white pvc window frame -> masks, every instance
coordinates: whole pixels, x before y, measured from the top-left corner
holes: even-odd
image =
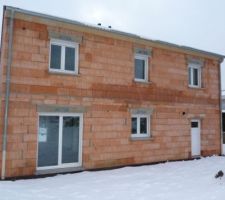
[[[147,55],[139,54],[135,54],[134,59],[134,80],[138,82],[148,82],[148,74],[149,68],[148,64],[149,66],[148,60],[149,56]],[[141,60],[145,61],[144,62],[144,69],[145,67],[144,72],[144,79],[136,78],[135,70],[136,66],[135,65],[135,61],[136,59]]]
[[[36,169],[39,170],[46,170],[62,168],[79,167],[83,166],[82,165],[82,152],[83,134],[83,114],[81,113],[59,113],[49,112],[51,113],[45,112],[41,112],[39,113],[38,114],[38,127],[37,142],[37,146],[36,165]],[[58,164],[53,166],[50,166],[38,167],[38,147],[39,141],[38,137],[39,133],[39,120],[41,116],[55,116],[59,117],[59,130],[58,153]],[[62,163],[62,149],[63,123],[63,117],[79,117],[79,147],[78,162],[70,163]]]
[[[197,64],[193,64],[191,63],[189,64],[188,65],[188,83],[189,87],[196,88],[201,88],[201,69],[202,71],[201,67],[202,69],[201,65]],[[197,85],[194,84],[194,69],[197,69],[197,79],[198,77]],[[190,69],[190,74],[189,72]]]
[[[49,53],[49,72],[63,73],[68,74],[78,74],[78,70],[79,56],[79,44],[74,42],[62,40],[56,39],[52,39],[50,40]],[[51,49],[52,45],[56,45],[61,46],[61,58],[60,69],[57,69],[51,68]],[[66,47],[74,48],[75,50],[74,70],[73,71],[65,69],[65,51]]]
[[[150,115],[146,114],[135,114],[131,115],[131,137],[134,138],[144,138],[149,137],[151,136],[150,131]],[[147,132],[145,133],[139,133],[141,132],[140,123],[141,119],[140,121],[141,118],[146,118],[147,124]],[[132,133],[132,118],[136,118],[137,120],[137,133]]]

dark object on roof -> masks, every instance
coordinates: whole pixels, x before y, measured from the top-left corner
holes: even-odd
[[[215,178],[220,178],[221,179],[222,178],[224,174],[222,170],[220,170],[215,176]]]
[[[108,32],[123,36],[128,38],[133,39],[154,43],[156,45],[161,45],[161,46],[173,48],[182,50],[190,52],[193,52],[203,54],[207,56],[212,56],[217,58],[221,63],[225,57],[224,55],[219,54],[210,52],[181,45],[179,45],[171,43],[158,40],[154,40],[140,36],[135,34],[129,33],[122,31],[116,30],[109,27],[108,28],[104,28],[99,22],[97,26],[94,26],[86,23],[78,22],[80,21],[71,20],[67,19],[40,13],[22,9],[14,7],[8,6],[4,6],[3,10],[8,10],[13,11],[17,13],[23,14],[35,17],[41,17],[41,18],[55,21],[70,24],[88,28],[91,28],[96,30],[100,30],[106,32]]]

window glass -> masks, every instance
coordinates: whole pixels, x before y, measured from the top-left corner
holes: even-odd
[[[225,113],[223,111],[222,116],[222,123],[223,125],[222,124],[223,130],[224,133],[225,131]],[[224,137],[224,139],[225,139],[225,138]]]
[[[61,67],[61,46],[53,44],[51,46],[51,53],[50,64],[50,68],[53,69],[60,69]]]
[[[63,117],[63,125],[62,144],[62,163],[69,163],[78,162],[79,152],[79,117],[73,117],[67,116],[69,117]]]
[[[75,71],[75,48],[67,47],[65,49],[65,70],[74,71]]]
[[[225,144],[225,132],[223,132],[223,144]]]
[[[191,122],[191,127],[194,128],[198,128],[198,122]]]
[[[80,155],[79,149],[80,145],[80,129],[79,131],[80,123],[80,116],[48,116],[42,115],[44,116],[39,116],[39,122],[38,145],[38,162],[37,167],[41,167],[60,166],[67,163],[79,163],[80,161],[79,155]]]
[[[194,68],[193,69],[193,85],[198,86],[198,69]]]
[[[150,132],[149,131],[151,130],[148,130],[150,126],[150,124],[148,116],[142,115],[134,115],[131,119],[131,129],[132,137],[136,137],[134,138],[141,137],[145,137],[150,136]]]
[[[192,73],[190,72],[192,72],[192,68],[189,67],[188,69],[189,71],[189,85],[193,84],[192,83],[192,82],[191,79],[192,81],[191,75],[192,77]]]
[[[140,133],[143,134],[147,134],[147,118],[145,118],[141,117],[140,120]]]
[[[137,132],[137,118],[132,118],[132,134],[136,134]]]
[[[145,77],[145,60],[139,59],[135,59],[135,78],[138,79],[143,79],[144,81]]]
[[[201,73],[201,66],[199,65],[194,65],[190,64],[188,68],[189,84],[190,86],[199,87],[201,86],[201,79],[200,81],[201,75],[200,77]]]
[[[57,116],[40,116],[39,120],[39,124],[38,143],[38,167],[49,166],[53,166],[58,164],[58,148],[59,134],[58,136],[59,128],[59,117]]]

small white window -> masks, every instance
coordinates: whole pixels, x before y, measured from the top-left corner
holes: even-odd
[[[148,115],[132,115],[131,122],[131,136],[134,137],[150,137],[150,116]]]
[[[49,67],[49,71],[56,72],[69,73],[74,74],[78,74],[78,56],[79,46],[78,44],[73,42],[65,41],[60,40],[52,39],[50,43],[50,56]]]
[[[201,87],[201,66],[196,64],[189,64],[188,67],[189,82],[189,86],[192,87],[197,87],[197,88]]]
[[[146,55],[139,54],[135,54],[135,70],[134,68],[135,74],[135,81],[146,82],[148,82],[148,56]]]

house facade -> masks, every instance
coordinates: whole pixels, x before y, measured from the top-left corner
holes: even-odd
[[[217,54],[163,42],[150,40],[108,28],[96,27],[65,19],[11,7],[4,7],[4,16],[2,29],[0,85],[1,97],[0,144],[1,150],[0,158],[1,178],[71,171],[104,168],[156,162],[170,160],[186,159],[202,155],[206,156],[221,153],[221,127],[220,90],[220,65],[224,57]]]

